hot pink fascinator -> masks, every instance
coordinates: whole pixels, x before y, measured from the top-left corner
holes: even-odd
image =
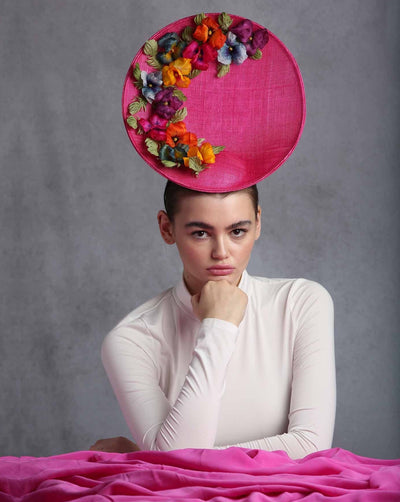
[[[258,182],[268,176],[284,163],[293,151],[300,137],[305,122],[305,95],[301,74],[293,56],[278,38],[259,24],[237,16],[222,14],[201,14],[179,20],[163,28],[149,39],[134,57],[125,80],[122,99],[123,117],[128,135],[135,149],[150,166],[169,180],[193,190],[208,192],[223,192],[240,190]]]

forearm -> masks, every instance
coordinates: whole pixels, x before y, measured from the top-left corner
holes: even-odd
[[[225,448],[232,446],[255,449],[263,449],[268,451],[283,450],[292,458],[301,458],[313,452],[330,448],[332,444],[336,406],[336,384],[333,329],[333,303],[328,293],[318,285],[307,283],[307,287],[312,290],[301,301],[296,303],[298,324],[293,356],[291,394],[287,429],[284,433],[229,445],[215,446],[215,448]]]
[[[226,368],[235,347],[238,330],[233,324],[215,319],[205,319],[202,323],[193,354],[184,382],[175,402],[169,403],[159,385],[159,376],[155,370],[157,361],[151,364],[144,363],[143,351],[139,351],[135,345],[127,343],[127,337],[119,335],[106,343],[103,349],[103,363],[135,442],[143,450],[166,450],[186,448],[213,448],[217,428],[220,400],[224,389]]]
[[[305,456],[309,454],[321,450],[331,448],[331,441],[327,438],[323,441],[311,430],[298,430],[270,437],[262,438],[244,442],[228,445],[215,445],[213,449],[225,449],[232,446],[251,449],[257,449],[269,451],[284,451],[293,459],[303,458]]]
[[[205,319],[202,324],[195,350],[182,388],[174,405],[172,406],[156,434],[149,433],[143,442],[155,450],[166,450],[184,448],[211,448],[215,440],[220,404],[220,400],[224,390],[226,368],[233,352],[235,345],[237,333],[237,328],[230,323],[214,319]]]

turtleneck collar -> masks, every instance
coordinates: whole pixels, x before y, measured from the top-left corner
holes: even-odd
[[[191,296],[186,286],[182,276],[181,280],[179,282],[175,287],[173,291],[174,296],[178,304],[186,311],[193,316],[194,316],[192,309],[191,300]],[[244,270],[241,277],[238,287],[246,293],[248,292],[248,288],[249,278],[248,274],[246,270]]]

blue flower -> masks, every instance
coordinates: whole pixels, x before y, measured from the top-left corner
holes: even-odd
[[[164,160],[169,161],[183,163],[183,158],[187,157],[187,153],[190,145],[180,145],[173,148],[166,144],[164,144],[159,151],[159,157],[162,162]]]
[[[163,82],[162,77],[162,71],[157,71],[150,73],[144,72],[146,71],[141,71],[141,77],[143,85],[142,93],[146,100],[150,103],[152,103],[157,93],[161,91]]]
[[[167,33],[158,40],[158,53],[156,56],[157,60],[162,64],[165,65],[170,63],[181,56],[182,50],[185,48],[186,44],[175,32]]]
[[[226,41],[223,47],[218,50],[218,60],[220,64],[226,65],[230,65],[232,62],[236,64],[240,64],[244,62],[247,58],[246,46],[238,41],[236,35],[231,32],[228,32]]]

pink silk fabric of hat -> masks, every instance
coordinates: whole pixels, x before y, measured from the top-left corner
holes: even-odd
[[[242,500],[253,502],[281,502],[303,500],[310,502],[330,501],[393,502],[400,500],[400,460],[380,460],[358,456],[348,451],[337,448],[311,454],[303,459],[291,460],[285,452],[277,451],[271,452],[234,447],[223,450],[201,449],[188,449],[165,452],[144,451],[127,454],[105,453],[82,451],[44,458],[24,457],[0,457],[0,502],[63,502],[79,500],[83,502],[112,501],[181,501],[191,502],[205,500],[219,502]]]
[[[185,121],[188,130],[215,146],[225,145],[225,150],[216,156],[216,162],[196,177],[187,167],[173,168],[164,167],[159,160],[148,152],[142,136],[126,124],[129,104],[142,93],[135,87],[131,69],[138,63],[141,69],[150,72],[155,71],[147,63],[147,57],[141,49],[133,60],[125,81],[122,99],[122,110],[127,132],[132,143],[144,160],[155,170],[172,181],[194,190],[210,192],[222,192],[238,190],[256,183],[268,176],[284,163],[296,147],[303,129],[306,111],[304,87],[299,68],[293,56],[281,41],[269,30],[269,40],[262,51],[263,55],[260,60],[247,59],[241,65],[231,64],[229,73],[221,78],[217,78],[216,62],[210,63],[209,69],[193,79],[188,87],[182,90],[187,98],[184,104],[188,111]],[[187,26],[194,26],[192,17],[186,17],[167,26],[151,37],[157,40],[168,32],[180,32]],[[234,27],[242,18],[231,14]],[[254,29],[263,27],[253,22]]]

